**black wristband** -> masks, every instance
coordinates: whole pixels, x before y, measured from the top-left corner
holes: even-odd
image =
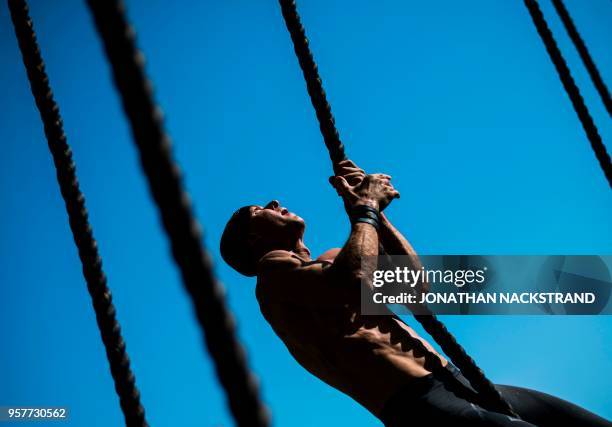
[[[367,223],[373,226],[378,230],[380,226],[380,218],[379,211],[371,206],[363,205],[358,205],[352,208],[350,218],[352,224],[359,223]]]
[[[353,211],[369,211],[374,213],[378,215],[379,214],[379,210],[371,206],[367,205],[357,205],[352,208]]]
[[[375,220],[371,218],[359,217],[352,221],[352,223],[353,225],[359,223],[366,223],[372,225],[377,231],[379,228],[379,223]]]

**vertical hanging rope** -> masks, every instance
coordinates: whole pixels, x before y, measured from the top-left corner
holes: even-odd
[[[542,13],[537,0],[523,0],[549,55],[555,67],[563,85],[568,95],[585,131],[587,137],[611,188],[612,188],[612,165],[610,157],[594,122],[582,97],[578,88],[575,83],[565,60],[562,55]]]
[[[144,72],[143,58],[136,46],[134,31],[126,20],[123,2],[118,0],[87,0],[112,67],[115,82],[131,125],[134,140],[139,151],[142,166],[149,183],[150,190],[159,209],[163,225],[169,238],[174,258],[181,272],[185,287],[192,300],[198,321],[203,328],[206,345],[213,361],[217,376],[225,390],[229,406],[237,425],[253,427],[269,425],[267,412],[260,399],[257,384],[247,365],[244,350],[236,338],[234,321],[225,304],[223,289],[214,277],[210,257],[203,247],[200,228],[193,214],[188,195],[182,186],[180,170],[171,155],[171,143],[164,129],[160,111],[154,102],[151,85]]]
[[[64,200],[74,240],[77,246],[84,274],[95,312],[98,325],[109,363],[116,391],[119,397],[127,427],[146,427],[145,413],[140,401],[140,395],[135,383],[135,378],[131,370],[125,343],[122,337],[111,295],[91,227],[88,221],[88,216],[84,197],[80,190],[71,150],[67,143],[58,106],[54,100],[53,95],[35,34],[27,3],[23,0],[9,0],[8,3],[17,38],[30,84],[32,93],[41,116],[48,145],[55,165],[58,183]]]
[[[294,49],[304,76],[311,99],[335,170],[338,162],[346,158],[344,147],[340,141],[331,112],[331,108],[326,99],[315,61],[309,47],[307,38],[297,10],[295,0],[279,0],[284,19],[294,45]],[[489,409],[519,418],[517,414],[463,348],[445,326],[431,311],[429,315],[415,315],[416,319],[440,346],[450,359],[461,371],[481,397],[483,405]],[[438,367],[441,367],[441,363],[436,356],[437,361]],[[421,350],[427,351],[423,345]]]
[[[514,410],[474,361],[446,327],[427,307],[422,306],[421,311],[430,313],[425,315],[414,315],[415,319],[421,324],[424,329],[440,346],[442,350],[456,366],[479,394],[482,400],[482,406],[487,409],[508,415],[520,419],[520,417]]]
[[[335,126],[335,121],[318,73],[318,69],[308,45],[308,41],[298,13],[297,12],[295,1],[285,0],[281,0],[280,3],[283,16],[293,42],[294,49],[304,76],[308,92],[319,122],[321,132],[328,150],[335,171],[339,162],[346,159],[345,150]]]
[[[597,67],[592,58],[569,13],[562,0],[551,0],[559,15],[587,70],[595,87],[599,94],[610,116],[612,116],[612,102],[609,91],[602,78]]]

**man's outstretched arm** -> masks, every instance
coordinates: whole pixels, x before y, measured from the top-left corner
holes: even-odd
[[[409,242],[398,229],[393,226],[393,225],[383,213],[381,213],[381,225],[379,233],[379,238],[382,246],[386,254],[393,255],[408,256],[407,264],[401,264],[412,270],[419,270],[422,268],[422,264],[418,255]],[[426,293],[429,292],[429,283],[422,281],[419,284],[419,288]]]
[[[380,242],[387,254],[394,255],[403,255],[414,256],[418,262],[415,251],[408,241],[392,224],[386,216],[381,210],[380,214],[381,224],[379,232],[379,236]],[[339,163],[339,176],[343,177],[349,185],[357,185],[362,182],[366,175],[365,171],[361,169],[353,162],[347,159]],[[334,186],[340,195],[338,188],[334,185],[336,177],[331,177],[330,181]],[[380,175],[386,177],[390,180],[391,177],[387,175]]]
[[[415,250],[409,242],[397,228],[396,229],[385,214],[381,211],[380,216],[381,221],[379,233],[379,237],[380,245],[384,250],[386,254],[408,256],[409,260],[407,267],[414,270],[419,270],[422,266],[419,258]],[[348,183],[355,185],[363,180],[366,175],[364,170],[359,168],[355,163],[350,160],[341,161],[339,171],[341,175],[346,179]],[[424,286],[425,291],[429,290],[426,283]]]
[[[420,269],[422,265],[416,252],[409,242],[397,228],[395,228],[384,213],[381,213],[381,225],[379,233],[380,241],[386,253],[390,255],[402,255],[410,257],[410,268],[416,270]]]
[[[390,183],[390,176],[382,174],[365,175],[362,179],[351,183],[342,176],[336,176],[331,179],[332,184],[343,200],[352,225],[351,234],[347,242],[336,258],[331,269],[332,273],[339,273],[341,277],[350,277],[352,284],[357,289],[361,286],[362,278],[371,277],[372,271],[376,267],[375,263],[362,263],[363,257],[374,257],[378,255],[379,235],[375,226],[368,222],[368,212],[363,210],[364,207],[374,210],[375,223],[380,224],[382,212],[394,198],[399,198],[399,194]],[[362,215],[366,222],[359,222]]]

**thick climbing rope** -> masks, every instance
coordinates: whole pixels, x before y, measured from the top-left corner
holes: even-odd
[[[536,28],[555,67],[562,83],[569,97],[581,123],[597,159],[608,181],[610,187],[612,187],[612,162],[596,126],[583,99],[577,86],[574,81],[568,66],[559,49],[553,35],[546,22],[537,0],[523,0],[531,16]]]
[[[308,93],[316,113],[319,123],[321,132],[326,145],[335,171],[339,162],[346,159],[345,149],[335,125],[335,121],[329,104],[326,97],[314,58],[310,50],[304,28],[301,23],[299,15],[294,1],[289,1],[281,0],[280,3],[283,16],[293,42],[294,49],[305,79]]]
[[[571,16],[564,4],[562,0],[552,0],[552,2],[580,56],[590,76],[592,81],[602,100],[610,116],[612,116],[612,100],[607,87],[580,34],[577,29]]]
[[[116,390],[127,426],[132,427],[143,427],[148,426],[128,357],[125,342],[122,336],[106,277],[102,268],[102,263],[88,218],[84,197],[80,190],[71,150],[67,142],[58,106],[54,99],[29,13],[28,5],[25,0],[9,0],[8,3],[18,42],[20,48],[34,98],[44,125],[44,130],[55,166],[58,183],[65,203],[70,225],[82,265],[83,272],[92,301],[99,329],[105,348]]]
[[[223,289],[214,276],[210,256],[203,247],[200,227],[193,214],[189,197],[183,187],[179,168],[172,156],[170,140],[164,129],[161,113],[154,101],[151,85],[145,74],[142,55],[136,46],[134,32],[126,19],[123,2],[118,0],[87,0],[113,70],[115,84],[121,96],[124,109],[129,119],[142,166],[149,183],[150,190],[160,212],[163,225],[169,238],[174,259],[180,269],[185,287],[192,300],[197,318],[203,329],[205,342],[214,364],[217,376],[225,390],[229,406],[237,425],[253,427],[268,425],[268,413],[260,399],[256,380],[248,368],[244,351],[236,337],[234,321],[225,303]]]
[[[335,127],[330,105],[327,101],[313,56],[310,50],[307,38],[297,10],[295,0],[279,0],[283,16],[294,46],[295,51],[306,82],[307,88],[321,128],[335,171],[337,170],[337,163],[346,158],[344,146],[341,144],[338,132]],[[415,315],[416,319],[440,346],[480,395],[482,403],[489,409],[519,418],[517,414],[463,348],[440,320],[430,312],[425,315]],[[442,368],[439,358],[435,357],[431,360],[437,365],[437,369]],[[429,352],[423,345],[421,351]]]

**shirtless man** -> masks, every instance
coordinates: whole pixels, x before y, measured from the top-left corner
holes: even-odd
[[[284,208],[275,199],[264,206],[247,206],[237,210],[228,223],[221,239],[221,253],[225,261],[237,271],[248,276],[257,276],[256,294],[262,313],[297,362],[318,378],[350,396],[389,426],[447,423],[459,426],[506,426],[559,425],[560,419],[567,425],[610,426],[608,422],[572,404],[542,393],[516,387],[498,386],[524,421],[486,410],[465,398],[475,394],[463,376],[412,329],[391,313],[385,316],[362,316],[359,311],[361,279],[371,273],[362,269],[361,257],[378,255],[380,243],[389,254],[413,255],[414,268],[419,268],[418,259],[411,245],[389,221],[382,211],[400,194],[392,186],[390,176],[382,174],[367,175],[350,161],[343,161],[338,176],[330,178],[330,182],[342,198],[352,225],[350,235],[343,248],[330,250],[313,260],[303,240],[305,227],[303,219]],[[436,357],[465,390],[461,392],[447,386],[431,373],[430,357]],[[415,340],[419,340],[428,351],[428,359]]]

